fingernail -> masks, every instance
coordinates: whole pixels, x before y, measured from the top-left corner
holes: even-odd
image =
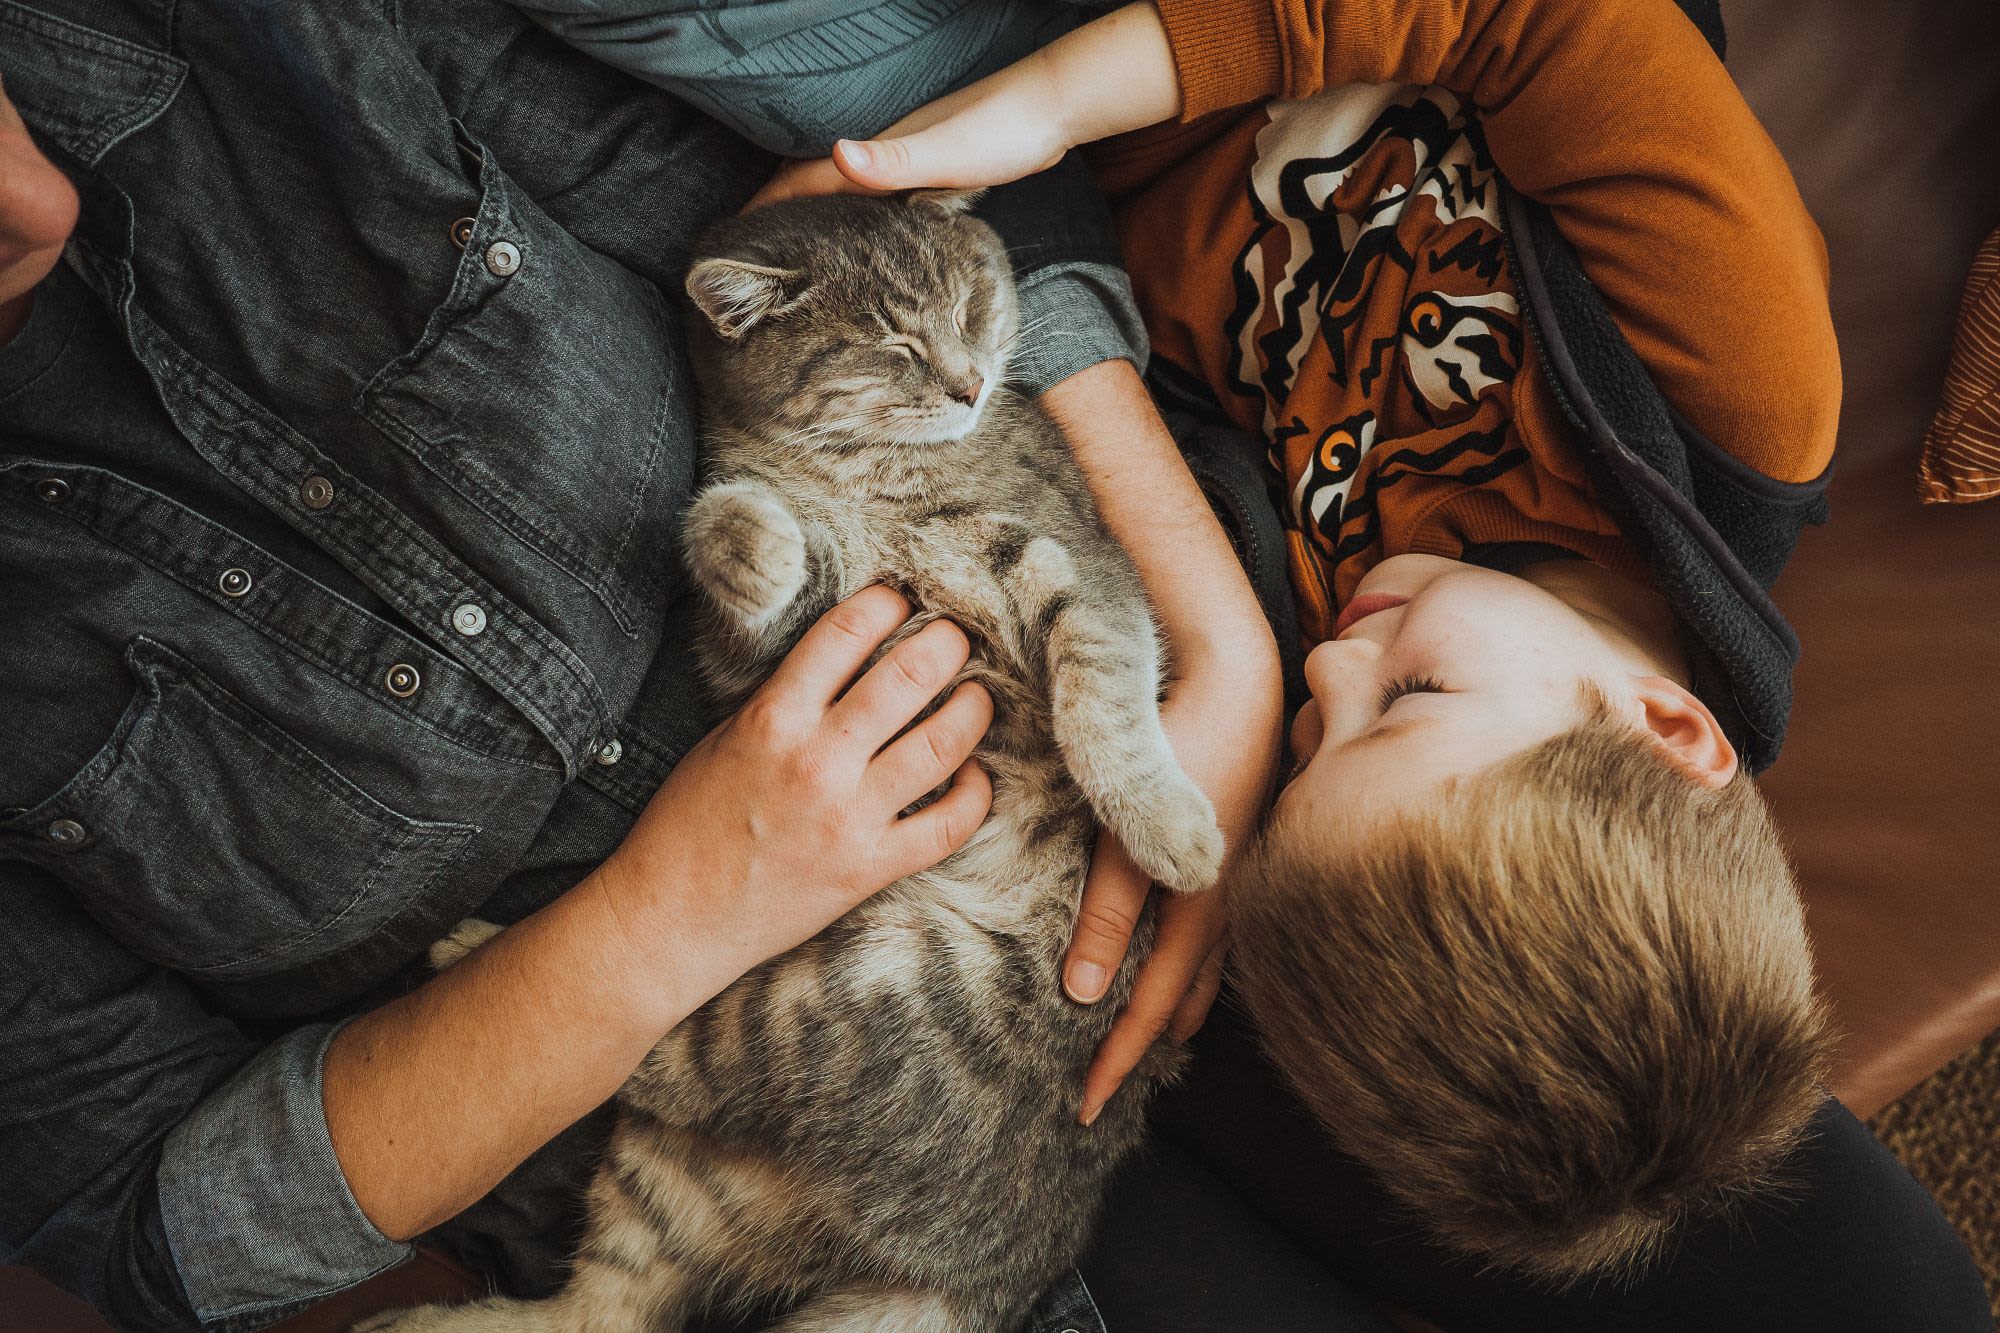
[[[1114,1084],[1110,1091],[1104,1098],[1091,1103],[1086,1103],[1080,1116],[1082,1126],[1088,1127],[1096,1121],[1112,1096],[1114,1096],[1122,1085],[1122,1081],[1118,1084]]]
[[[848,165],[857,169],[867,169],[872,163],[872,152],[866,144],[860,141],[842,140],[837,146],[844,151],[844,155]]]
[[[1088,961],[1078,961],[1070,965],[1065,974],[1064,987],[1067,994],[1074,1001],[1087,1004],[1094,1003],[1102,997],[1108,984],[1108,975],[1104,966]]]

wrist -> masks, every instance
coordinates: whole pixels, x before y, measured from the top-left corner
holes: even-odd
[[[699,907],[699,872],[676,857],[649,855],[641,859],[622,847],[565,895],[600,920],[606,985],[623,996],[629,1020],[655,1040],[731,983],[758,960],[740,956],[727,937],[703,920]]]

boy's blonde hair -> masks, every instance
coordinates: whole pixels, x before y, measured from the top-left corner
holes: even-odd
[[[1595,699],[1587,722],[1442,793],[1433,809],[1402,812],[1351,846],[1334,846],[1324,830],[1278,821],[1261,840],[1237,886],[1234,954],[1239,987],[1274,1061],[1342,1148],[1371,1168],[1386,1189],[1447,1243],[1557,1281],[1632,1270],[1652,1256],[1682,1220],[1713,1214],[1782,1177],[1782,1161],[1821,1101],[1828,1038],[1792,872],[1763,800],[1744,774],[1717,791],[1684,776],[1660,745]]]

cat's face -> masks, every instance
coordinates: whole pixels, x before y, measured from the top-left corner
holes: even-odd
[[[887,199],[842,197],[789,201],[722,224],[705,237],[686,287],[709,335],[696,338],[696,361],[711,414],[733,424],[806,442],[924,445],[961,439],[973,430],[993,389],[1002,380],[1016,325],[1015,295],[1005,249],[989,227],[966,214],[964,196],[930,196]]]

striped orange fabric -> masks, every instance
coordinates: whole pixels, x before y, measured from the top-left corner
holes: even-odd
[[[1919,498],[1928,503],[1964,503],[2000,496],[2000,229],[1983,243],[1975,258],[1960,311],[1942,403],[1925,440],[1919,471]]]

